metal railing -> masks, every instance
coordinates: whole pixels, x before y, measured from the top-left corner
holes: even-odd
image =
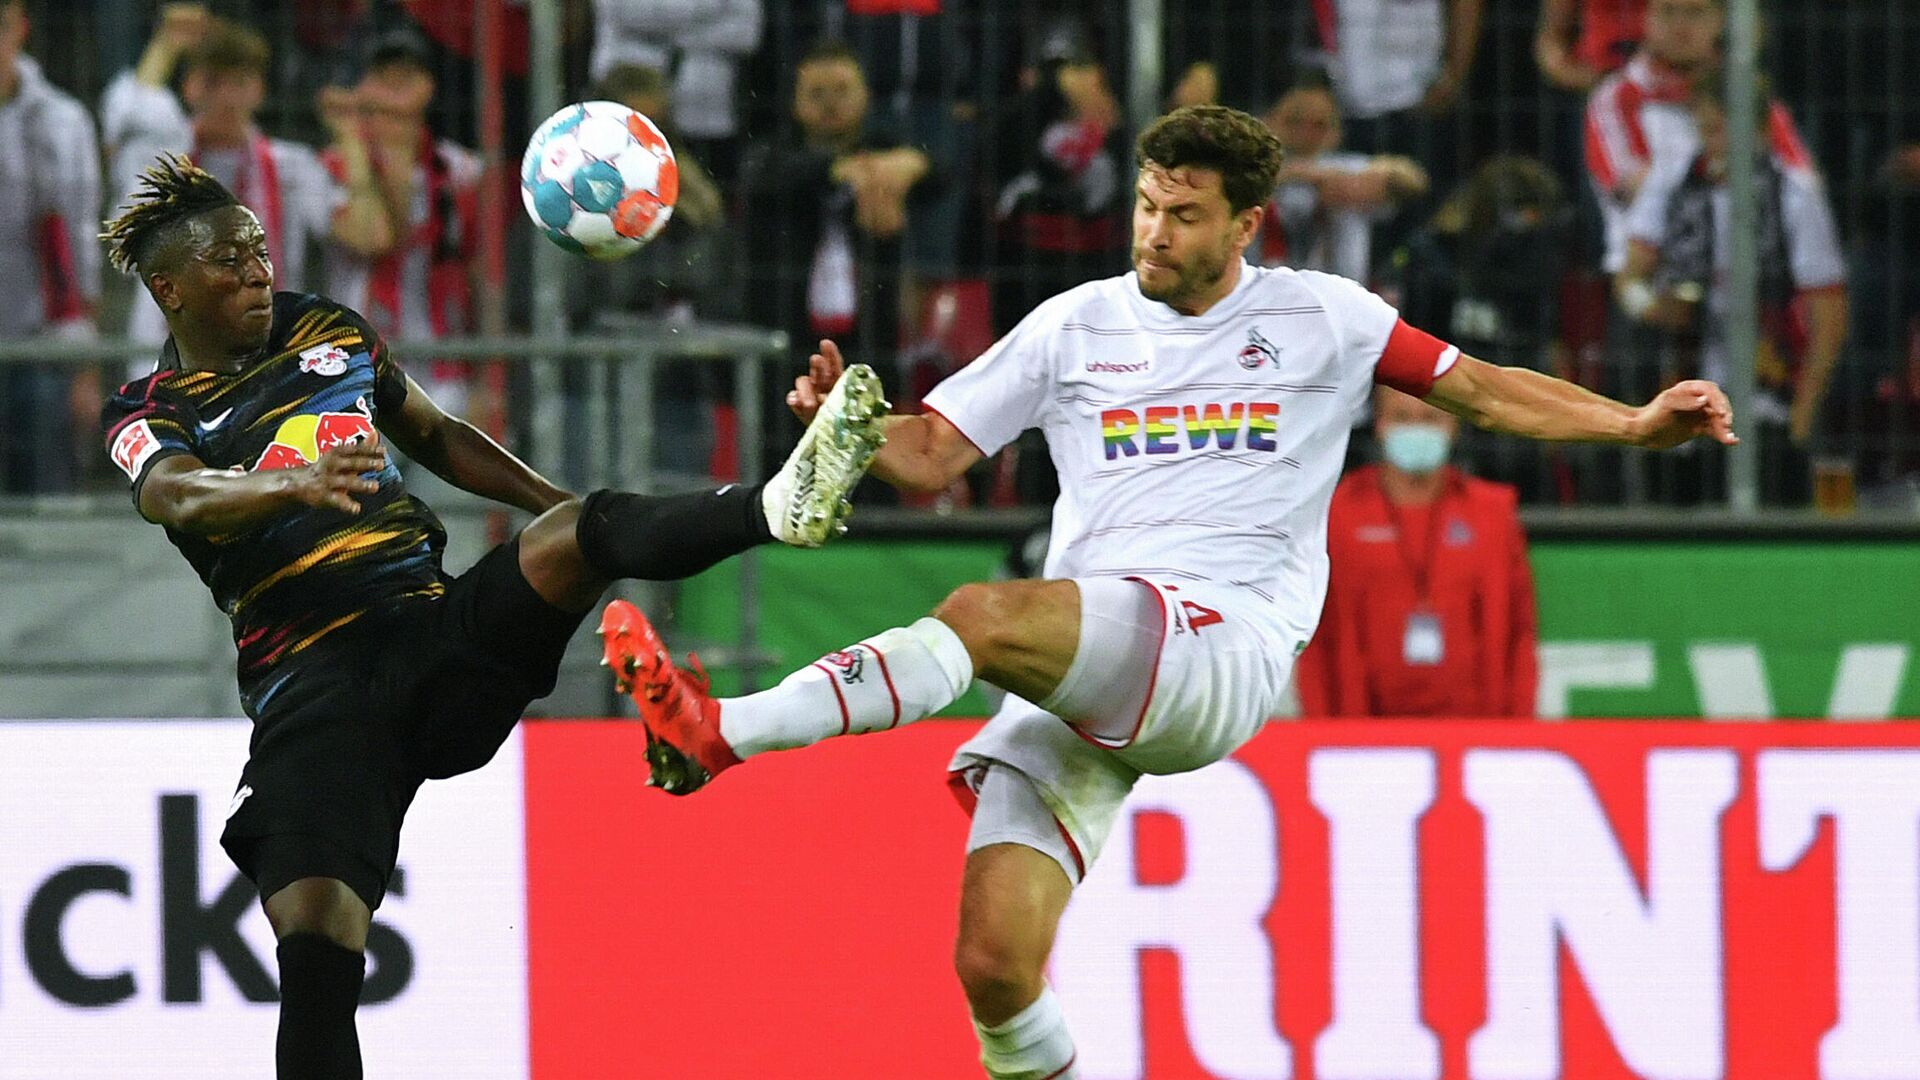
[[[862,308],[897,307],[910,327],[942,287],[965,282],[960,320],[1010,327],[1034,301],[1081,279],[1125,270],[1127,136],[1152,120],[1204,65],[1220,101],[1264,114],[1309,63],[1326,60],[1335,4],[1247,4],[1231,0],[1102,0],[1069,5],[949,5],[932,16],[858,14],[832,4],[766,4],[757,43],[734,59],[733,136],[678,139],[687,162],[702,162],[732,213],[720,245],[753,276],[717,272],[718,288],[689,300],[700,315],[739,315],[809,334],[807,286],[814,264],[819,191],[755,202],[748,166],[757,151],[794,136],[793,97],[802,56],[824,35],[848,40],[869,84],[868,126],[923,149],[931,160],[930,187],[908,207],[897,285],[863,294]],[[1920,474],[1920,186],[1920,106],[1900,81],[1920,54],[1920,7],[1909,0],[1776,4],[1731,0],[1725,54],[1744,89],[1751,71],[1767,73],[1828,183],[1849,271],[1853,332],[1834,378],[1817,453],[1857,472],[1862,497],[1903,499]],[[1596,209],[1582,150],[1583,97],[1536,63],[1540,0],[1487,0],[1452,107],[1408,120],[1423,134],[1411,151],[1433,176],[1430,195],[1380,212],[1371,263],[1377,278],[1405,272],[1395,257],[1428,255],[1443,204],[1480,165],[1523,156],[1556,182],[1554,251],[1565,263],[1528,281],[1523,307],[1543,313],[1544,331],[1515,346],[1492,341],[1475,355],[1574,375],[1623,397],[1642,397],[1668,370],[1659,345],[1637,353],[1606,330],[1607,295],[1593,251]],[[526,112],[490,126],[482,117],[503,107],[498,86],[469,58],[483,49],[436,49],[435,132],[487,152],[496,168],[510,164],[539,119],[590,92],[585,50],[569,42],[559,0],[529,2]],[[1750,505],[1759,439],[1729,455],[1551,460],[1548,470],[1490,453],[1482,464],[1524,485],[1541,502]],[[1044,122],[1086,112],[1112,120],[1117,185],[1088,185],[1117,196],[1085,211],[1113,225],[1116,244],[1066,260],[1024,239],[1020,206],[1046,148]],[[288,6],[214,4],[226,14],[244,13],[272,42],[276,70],[260,123],[270,134],[321,142],[328,136],[312,112],[312,90],[351,73],[353,53],[375,32],[405,19],[397,4],[363,5],[354,31],[320,36]],[[109,78],[141,53],[150,5],[29,0],[35,53],[54,82],[94,105]],[[530,284],[531,330],[540,339],[561,335],[572,256],[536,240],[509,274]],[[1417,317],[1427,328],[1459,338],[1488,323],[1489,297],[1460,295]],[[1070,111],[1046,87],[1065,67],[1084,77],[1096,69],[1107,107],[1085,110],[1086,78]],[[876,327],[859,357],[888,373],[894,327]],[[1734,356],[1750,356],[1754,319],[1746,302],[1733,305]],[[1777,272],[1765,254],[1735,260],[1737,294],[1748,297],[1755,264]],[[1364,116],[1347,116],[1342,150],[1361,150]],[[659,247],[699,230],[685,214],[670,224]],[[503,0],[479,0],[472,29],[480,33]],[[980,335],[968,337],[946,361],[967,361]],[[1738,120],[1757,103],[1743,92],[1735,103]],[[512,209],[494,231],[527,224]],[[1753,230],[1735,226],[1732,243],[1746,247]],[[1739,366],[1728,381],[1748,384],[1754,371]],[[528,399],[545,409],[556,395],[536,391]],[[1749,139],[1752,125],[1735,122],[1732,139]]]
[[[730,375],[738,482],[755,483],[764,472],[766,368],[786,358],[787,336],[753,327],[635,320],[617,324],[618,332],[566,339],[471,337],[392,343],[412,374],[421,375],[428,359],[474,361],[477,381],[496,363],[509,377],[511,399],[505,442],[555,483],[582,492],[604,487],[645,492],[712,482],[710,475],[664,471],[656,463],[657,385],[670,364],[714,367]],[[205,673],[210,701],[225,700],[233,679],[230,647],[212,647],[193,658],[115,660],[103,635],[100,655],[24,658],[3,639],[71,617],[85,620],[124,598],[117,586],[152,572],[100,559],[102,579],[63,595],[29,589],[32,563],[58,557],[59,540],[21,542],[36,523],[47,536],[63,527],[85,536],[85,522],[132,522],[123,491],[97,490],[81,493],[0,498],[0,566],[13,557],[21,563],[0,576],[0,681],[10,675],[82,675],[92,666],[106,681],[141,675]],[[525,517],[417,473],[408,480],[457,531],[452,550],[473,556],[504,534],[507,521]],[[731,641],[701,644],[707,664],[735,671],[750,689],[772,660],[759,647],[758,584],[754,552],[739,556],[738,633]],[[29,363],[77,369],[153,359],[154,348],[118,339],[83,342],[42,340],[0,342],[0,369]],[[619,703],[583,648],[574,649],[566,669],[604,688],[590,711],[611,715]],[[615,592],[635,599],[665,601],[672,585],[626,581]],[[219,628],[186,620],[175,627],[219,645]],[[166,552],[165,568],[179,562]]]

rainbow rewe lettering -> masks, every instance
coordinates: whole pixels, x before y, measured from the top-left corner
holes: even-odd
[[[1225,451],[1240,445],[1249,451],[1276,452],[1278,402],[1234,402],[1168,406],[1150,406],[1140,410],[1124,408],[1106,409],[1099,415],[1105,459],[1110,461],[1142,454],[1165,455],[1206,450],[1210,443]]]
[[[1210,438],[1214,438],[1221,449],[1232,449],[1235,445],[1245,410],[1245,403],[1231,403],[1223,416],[1221,404],[1208,403],[1199,411],[1193,406],[1183,406],[1183,415],[1190,448],[1196,450],[1204,448]]]
[[[1173,421],[1180,411],[1175,407],[1156,406],[1145,409],[1145,452],[1151,455],[1161,455],[1177,453],[1179,449],[1177,442],[1172,441],[1180,430]]]
[[[1127,456],[1135,456],[1140,452],[1133,438],[1141,431],[1138,415],[1129,409],[1108,409],[1101,414],[1101,418],[1106,460],[1114,460],[1123,453]]]
[[[1251,450],[1274,451],[1277,447],[1272,437],[1277,430],[1277,415],[1279,408],[1278,403],[1251,403],[1248,408],[1249,417],[1248,422],[1247,447]]]

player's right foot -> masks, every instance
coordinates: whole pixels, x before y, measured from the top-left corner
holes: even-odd
[[[827,397],[780,471],[768,482],[763,491],[763,507],[775,538],[788,545],[815,548],[845,531],[845,520],[852,510],[847,497],[865,473],[884,440],[880,424],[890,407],[877,374],[866,364],[848,366]]]
[[[647,732],[646,756],[650,770],[649,783],[673,795],[688,795],[708,783],[714,776],[740,762],[722,736],[719,727],[719,702],[709,694],[709,679],[695,656],[688,657],[695,670],[690,673],[677,667],[649,621],[632,603],[617,599],[609,604],[600,623],[607,665],[613,668],[620,688],[632,696]]]

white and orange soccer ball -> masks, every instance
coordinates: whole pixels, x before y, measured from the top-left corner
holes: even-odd
[[[566,106],[545,121],[532,136],[522,160],[522,201],[535,224],[548,239],[568,250],[603,260],[630,255],[658,234],[669,219],[678,193],[678,169],[673,151],[658,128],[646,117],[616,102],[594,101]]]

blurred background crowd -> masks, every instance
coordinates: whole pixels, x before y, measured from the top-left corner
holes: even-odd
[[[1676,379],[1750,370],[1757,392],[1743,425],[1761,458],[1759,496],[1765,506],[1920,512],[1920,98],[1898,80],[1920,67],[1920,10],[1908,0],[1764,0],[1761,80],[1730,85],[1724,0],[1194,0],[1156,5],[1158,55],[1142,55],[1129,0],[555,0],[564,55],[559,100],[615,99],[660,121],[679,154],[683,187],[673,220],[656,244],[621,264],[567,258],[564,312],[570,333],[615,333],[637,316],[672,324],[741,323],[785,331],[790,344],[765,381],[768,454],[795,433],[775,395],[823,335],[880,369],[904,409],[1055,291],[1128,269],[1133,134],[1154,109],[1217,101],[1263,116],[1289,152],[1251,260],[1334,271],[1365,282],[1420,325],[1485,359],[1546,370],[1634,402]],[[538,407],[539,384],[419,351],[432,338],[534,331],[533,234],[517,203],[518,155],[536,118],[527,5],[469,0],[305,0],[301,3],[0,0],[0,289],[0,493],[107,491],[115,485],[94,437],[99,401],[165,334],[145,292],[103,268],[97,226],[159,152],[189,152],[262,216],[283,288],[323,291],[360,310],[408,351],[413,372],[447,407],[490,417],[510,442]],[[1665,456],[1529,447],[1463,433],[1453,455],[1534,505],[1716,506],[1727,500],[1726,464],[1713,446]],[[666,367],[655,411],[662,464],[682,472],[730,475],[731,400],[718,367]],[[1741,349],[1729,323],[1729,146],[1755,146],[1759,346]],[[1054,492],[1043,446],[1019,443],[934,501],[940,507],[1044,504]],[[5,363],[8,347],[47,339],[104,343],[94,364]],[[1760,96],[1754,138],[1728,130],[1731,93]]]

